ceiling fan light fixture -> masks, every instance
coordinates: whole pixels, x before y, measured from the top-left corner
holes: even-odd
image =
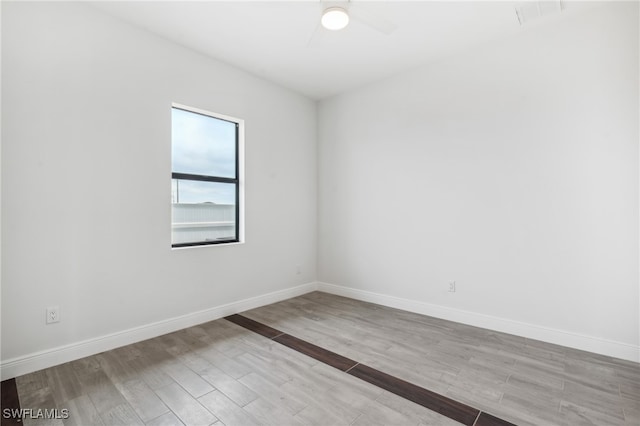
[[[323,27],[329,30],[340,30],[344,28],[348,25],[349,21],[349,16],[347,12],[344,8],[338,7],[329,7],[324,11],[321,19],[321,23]]]

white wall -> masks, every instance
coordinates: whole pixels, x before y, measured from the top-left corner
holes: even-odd
[[[65,347],[186,315],[313,282],[316,276],[316,104],[304,97],[146,33],[79,3],[2,3],[2,356],[3,368]],[[239,245],[170,250],[170,122],[172,101],[246,120],[246,244]],[[45,326],[45,306],[60,305],[61,323]],[[75,353],[71,350],[56,358],[61,361]],[[36,364],[12,369],[14,375]],[[101,346],[85,347],[85,353]],[[40,367],[55,359],[42,360]]]
[[[637,360],[639,339],[638,164],[639,119],[638,2],[613,3],[581,15],[565,15],[524,31],[514,37],[485,45],[319,104],[319,281],[343,287],[324,286],[342,294],[384,301],[401,300],[424,304],[424,311],[462,321]],[[456,280],[457,293],[448,293],[448,282]]]
[[[492,43],[321,104],[317,123],[314,102],[112,19],[83,4],[2,2],[2,379],[223,313],[249,300],[244,307],[315,287],[302,285],[316,280],[316,246],[319,280],[341,286],[319,285],[323,289],[411,308],[422,303],[436,315],[527,335],[537,326],[541,338],[568,337],[563,343],[579,347],[589,338],[596,343],[586,349],[615,354],[615,347],[638,348],[638,4],[613,4],[583,16],[566,16],[501,42]],[[245,119],[246,125],[246,244],[233,246],[170,250],[170,106],[172,101]],[[45,306],[60,305],[62,322],[45,326]],[[458,293],[447,293],[450,280],[457,280]],[[321,143],[316,154],[316,124]]]

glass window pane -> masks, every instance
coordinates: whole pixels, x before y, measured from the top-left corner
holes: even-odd
[[[193,181],[172,179],[172,244],[178,244],[223,241],[236,239],[236,185],[226,183]]]
[[[172,107],[172,172],[212,176],[236,178],[236,124],[231,122],[204,115],[183,110]]]

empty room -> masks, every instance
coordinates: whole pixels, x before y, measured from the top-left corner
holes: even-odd
[[[640,4],[636,1],[134,1],[1,1],[1,315],[0,356],[2,425],[603,425],[640,425],[640,141]]]

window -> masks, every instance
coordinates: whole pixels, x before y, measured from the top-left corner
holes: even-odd
[[[241,242],[241,167],[240,154],[242,147],[243,121],[225,116],[174,104],[172,108],[172,184],[171,188],[172,216],[172,247],[182,247]]]

